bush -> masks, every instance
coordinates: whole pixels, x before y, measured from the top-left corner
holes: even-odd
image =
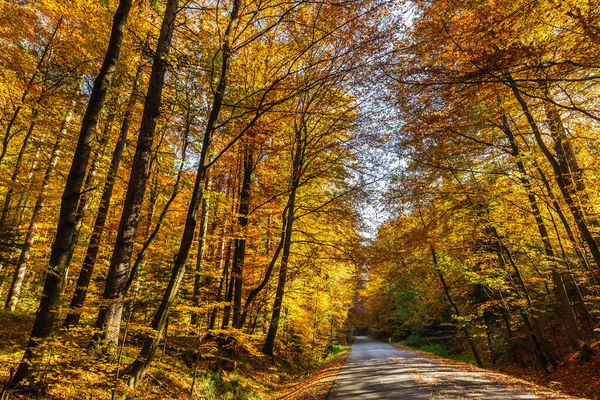
[[[445,346],[438,344],[427,344],[422,346],[418,349],[420,350],[434,354],[446,358],[451,358],[447,348]]]
[[[242,386],[237,379],[225,380],[219,373],[207,373],[202,380],[202,385],[203,395],[208,399],[239,400],[258,400],[259,398],[251,391],[249,389]]]

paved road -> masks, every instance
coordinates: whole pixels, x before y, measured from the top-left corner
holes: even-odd
[[[475,399],[496,400],[519,399],[539,399],[548,398],[522,392],[514,388],[497,383],[481,372],[462,371],[416,355],[410,352],[400,350],[390,345],[363,337],[357,337],[345,364],[340,371],[328,398],[329,400],[348,399],[400,399],[404,400],[431,399]],[[552,398],[569,398],[565,396],[556,397]]]

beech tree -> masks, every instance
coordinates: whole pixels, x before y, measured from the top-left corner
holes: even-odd
[[[96,78],[83,120],[73,160],[62,197],[61,208],[55,239],[52,248],[48,272],[46,276],[42,297],[30,338],[23,359],[11,381],[9,386],[16,386],[24,380],[28,381],[29,385],[35,385],[37,379],[34,374],[36,367],[33,363],[39,356],[35,354],[35,348],[52,332],[65,276],[70,249],[73,244],[72,238],[74,234],[76,213],[90,153],[90,142],[94,137],[99,115],[110,84],[111,77],[119,57],[121,44],[127,19],[131,6],[131,2],[127,0],[121,0],[114,16],[111,35],[103,64]]]

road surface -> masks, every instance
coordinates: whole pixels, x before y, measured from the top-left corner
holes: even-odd
[[[484,372],[457,369],[397,348],[387,344],[363,337],[357,337],[352,347],[346,362],[339,373],[329,395],[328,400],[351,399],[399,399],[403,400],[432,399],[483,399],[487,400],[569,398],[568,396],[547,392],[532,394],[536,389],[532,386],[530,393],[496,382]]]

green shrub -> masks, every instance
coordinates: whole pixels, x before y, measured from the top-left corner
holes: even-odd
[[[258,400],[259,398],[252,391],[247,388],[243,387],[237,379],[233,379],[228,381],[224,380],[221,375],[214,373],[208,373],[203,377],[202,384],[203,396],[208,399],[215,400]]]
[[[420,350],[434,354],[446,358],[451,358],[447,348],[445,346],[438,344],[427,344],[422,346],[418,349]]]

